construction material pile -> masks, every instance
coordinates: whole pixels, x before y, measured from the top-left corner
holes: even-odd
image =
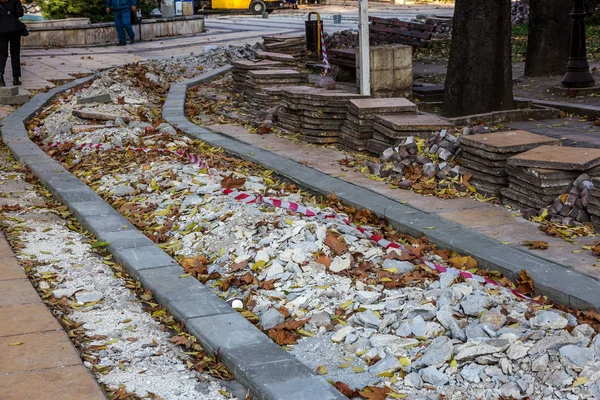
[[[400,114],[417,114],[418,107],[413,103],[403,98],[369,98],[350,100],[344,124],[341,129],[339,145],[342,149],[360,151],[367,150],[368,140],[372,138],[373,134],[373,124],[375,117],[379,115]]]
[[[600,178],[592,178],[591,181],[592,185],[592,189],[586,187],[588,196],[586,205],[590,218],[590,220],[593,224],[596,230],[600,232]],[[581,201],[583,205],[585,198],[585,192],[583,189],[581,192]]]
[[[283,65],[290,67],[295,67],[298,63],[295,57],[291,55],[284,53],[279,53],[269,52],[258,50],[256,52],[256,57],[261,60],[267,60],[280,63]]]
[[[365,96],[341,91],[312,88],[301,88],[282,91],[282,106],[278,112],[278,127],[293,135],[299,134],[299,140],[311,143],[337,143],[347,113],[349,100],[360,98]]]
[[[264,70],[281,68],[283,64],[280,63],[280,62],[262,59],[263,60],[247,60],[231,61],[232,69],[232,77],[234,84],[234,89],[239,93],[243,93],[246,88],[246,81],[248,77],[248,72],[254,70]]]
[[[506,169],[508,158],[542,145],[558,145],[558,140],[520,130],[515,131],[481,134],[461,137],[460,142],[462,152],[461,173],[471,175],[470,183],[477,188],[479,192],[498,197],[501,189],[506,187],[510,183]],[[520,188],[521,184],[513,177],[513,184]]]
[[[394,114],[375,117],[373,127],[374,129],[372,138],[368,140],[367,150],[372,153],[377,154],[382,154],[387,148],[396,146],[403,143],[406,138],[412,136],[418,136],[422,138],[429,138],[435,135],[436,132],[454,128],[453,124],[436,116],[430,115]]]
[[[501,189],[503,203],[523,210],[532,209],[536,211],[552,204],[556,206],[554,211],[566,217],[570,217],[574,220],[585,222],[585,214],[580,212],[582,208],[579,203],[575,204],[574,192],[572,198],[573,206],[562,207],[555,202],[556,197],[568,192],[573,188],[579,192],[584,189],[577,183],[573,183],[580,175],[585,174],[592,177],[600,175],[600,149],[564,147],[544,145],[512,157],[507,160],[508,188]],[[586,177],[583,181],[587,181]]]
[[[274,35],[263,36],[263,45],[267,52],[282,53],[287,54],[299,59],[305,58],[307,53],[306,48],[306,40],[304,35],[288,34],[280,34]]]
[[[263,108],[266,102],[271,103],[273,101],[268,93],[265,94],[264,89],[270,87],[289,86],[300,85],[308,83],[308,74],[290,69],[282,69],[280,70],[253,70],[248,72],[245,87],[245,92],[248,109],[251,113],[255,113]]]
[[[599,196],[594,198],[594,202],[600,205],[600,193],[594,193],[594,184],[588,174],[581,174],[568,187],[566,193],[559,195],[548,209],[548,215],[545,217],[551,222],[567,226],[579,225],[582,223],[590,222],[591,218],[590,213],[595,212],[594,219],[600,223],[600,208],[590,203],[593,195]],[[543,210],[541,215],[545,215]]]

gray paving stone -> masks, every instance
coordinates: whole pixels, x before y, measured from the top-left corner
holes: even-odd
[[[125,248],[116,250],[112,253],[116,261],[131,271],[140,271],[146,269],[159,268],[167,266],[174,266],[178,265],[176,261],[170,257],[155,245],[133,248]]]
[[[280,383],[276,383],[268,385],[265,391],[265,399],[282,399],[305,400],[339,400],[348,398],[344,396],[332,386],[327,383],[323,377],[313,376],[315,377],[302,379],[302,378]]]
[[[108,250],[112,252],[119,249],[134,248],[142,247],[154,244],[151,240],[137,230],[125,230],[127,231],[111,232],[102,232],[97,235],[96,236],[98,240],[111,242],[111,245],[108,246]]]
[[[145,288],[152,291],[156,299],[174,315],[177,319],[185,322],[192,318],[202,317],[232,313],[237,315],[237,312],[221,299],[197,280],[190,276],[183,278],[179,277],[185,273],[184,269],[178,265],[159,268],[144,269],[135,272],[136,276],[142,283]]]
[[[269,338],[243,317],[238,312],[191,319],[186,322],[186,329],[198,337],[199,340],[205,349],[213,354],[218,351],[225,356],[230,350],[242,347],[272,342]]]
[[[82,225],[97,236],[102,236],[108,233],[114,232],[131,231],[137,231],[135,227],[125,218],[114,210],[113,212],[98,218],[95,216],[87,216],[83,218]]]
[[[98,195],[98,199],[89,201],[77,202],[72,202],[68,205],[70,210],[76,215],[82,217],[86,217],[90,216],[99,217],[105,216],[110,214],[116,212],[114,209],[99,196]]]

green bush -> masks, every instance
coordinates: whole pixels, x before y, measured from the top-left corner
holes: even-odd
[[[42,15],[47,19],[60,19],[81,17],[90,18],[91,22],[113,21],[113,14],[106,14],[105,9],[105,0],[40,0],[39,4],[42,11]],[[150,10],[155,7],[155,1],[147,1],[137,0],[138,8],[141,8],[143,13],[147,15]]]

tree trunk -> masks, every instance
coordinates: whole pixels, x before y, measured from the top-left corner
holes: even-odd
[[[569,56],[571,23],[570,14],[573,4],[573,0],[530,0],[529,32],[526,56],[525,71],[525,76],[565,75]]]
[[[455,7],[450,54],[446,79],[443,111],[445,115],[451,117],[481,113],[514,108],[512,83],[511,46],[511,0],[456,0]]]

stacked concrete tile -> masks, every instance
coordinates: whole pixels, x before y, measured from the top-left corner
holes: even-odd
[[[281,91],[279,92],[280,100],[280,105],[277,111],[277,122],[276,126],[285,133],[294,136],[301,133],[302,128],[300,119],[301,115],[301,111],[296,104],[296,93],[320,91],[325,91],[325,89],[319,89],[307,86],[297,86],[295,87],[280,87]]]
[[[262,60],[266,60],[280,63],[281,64],[290,67],[296,66],[298,63],[294,56],[288,54],[282,53],[278,53],[262,51],[259,50],[255,52],[257,58]]]
[[[258,111],[265,107],[265,103],[269,103],[275,100],[271,97],[271,93],[265,93],[264,89],[271,87],[290,86],[302,85],[308,83],[308,74],[290,69],[283,69],[281,70],[253,70],[248,72],[245,88],[246,103],[250,112]]]
[[[594,176],[591,180],[593,187],[588,190],[588,199],[587,210],[589,214],[591,222],[593,223],[596,232],[600,232],[600,178]]]
[[[344,124],[341,129],[339,144],[342,149],[361,151],[367,150],[368,140],[372,138],[374,120],[376,116],[394,114],[417,114],[418,108],[415,104],[404,98],[368,98],[364,99],[356,99],[350,100]]]
[[[481,134],[460,137],[460,143],[462,151],[461,174],[472,176],[470,183],[477,188],[479,192],[492,196],[498,196],[502,188],[509,186],[508,174],[506,170],[508,158],[542,145],[558,145],[558,140],[524,131],[515,131]]]
[[[337,143],[346,116],[349,100],[361,98],[365,96],[341,91],[318,89],[313,89],[308,91],[302,90],[282,91],[282,104],[283,128],[299,135],[300,140],[312,143]]]
[[[423,138],[430,138],[437,132],[454,128],[454,124],[435,116],[431,115],[393,114],[391,115],[376,116],[373,125],[373,134],[372,138],[368,140],[367,149],[370,152],[376,154],[382,154],[387,148],[396,146],[403,143],[404,139],[411,136],[417,136]]]
[[[306,41],[304,35],[286,34],[275,35],[263,36],[263,41],[266,51],[274,53],[282,53],[290,55],[296,58],[303,58],[306,54]]]
[[[260,70],[281,68],[283,64],[279,62],[270,60],[240,60],[231,62],[232,67],[232,76],[234,83],[234,88],[239,94],[246,90],[246,83],[248,72],[252,70]]]
[[[600,162],[600,149],[565,147],[543,145],[509,158],[507,161],[508,187],[500,190],[503,197],[503,202],[516,208],[531,208],[537,210],[553,204],[557,196],[569,191],[574,180],[584,173],[595,177],[598,173]],[[578,210],[569,209],[564,211],[571,215],[577,214]]]

